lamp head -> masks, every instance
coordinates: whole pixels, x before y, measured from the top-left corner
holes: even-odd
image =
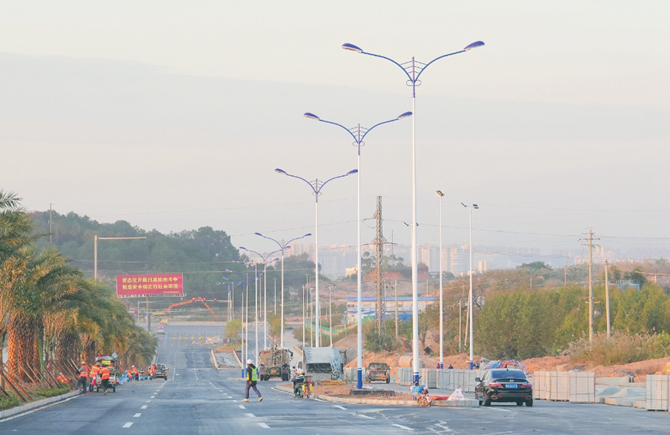
[[[477,41],[470,44],[464,48],[464,51],[468,51],[472,49],[480,47],[485,45],[486,44],[482,41]]]
[[[254,234],[262,237],[262,234],[258,232],[255,232]]]
[[[346,43],[342,45],[342,47],[343,49],[351,51],[358,53],[362,53],[363,51],[361,48],[355,45],[348,43]]]
[[[443,192],[439,190],[438,191],[437,189],[436,194],[440,197],[444,196]]]
[[[247,248],[241,246],[238,248],[246,251],[247,251]]]
[[[473,204],[473,208],[475,209],[479,209],[478,205],[477,204]]]
[[[287,175],[286,171],[283,170],[279,168],[277,168],[276,167],[275,172],[282,174]]]
[[[303,237],[313,236],[312,235],[311,233],[310,233],[305,234]]]
[[[358,170],[356,169],[354,169],[350,171],[346,174],[346,176],[358,173]]]
[[[413,113],[409,111],[404,113],[403,113],[397,117],[397,120],[403,119],[409,117],[413,115]]]
[[[312,113],[308,112],[306,112],[305,114],[304,112],[304,117],[311,119],[318,120],[320,120],[320,118],[316,115]]]

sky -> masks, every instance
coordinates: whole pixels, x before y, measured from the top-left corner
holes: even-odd
[[[412,110],[411,91],[401,70],[389,61],[340,49],[345,42],[401,62],[426,62],[481,39],[486,46],[434,62],[424,71],[416,97],[417,197],[418,243],[438,244],[439,205],[435,190],[443,190],[443,244],[460,244],[468,239],[468,212],[460,202],[479,204],[473,216],[473,243],[489,246],[518,246],[583,253],[582,234],[592,227],[606,249],[669,250],[667,163],[670,159],[670,57],[669,1],[399,1],[132,1],[0,1],[0,189],[18,193],[29,210],[74,211],[105,223],[123,219],[143,228],[167,232],[209,226],[230,233],[234,245],[266,252],[273,244],[254,235],[255,231],[286,240],[315,230],[315,199],[306,183],[274,173],[276,167],[311,181],[328,179],[357,168],[357,152],[345,130],[301,116],[306,111],[348,127],[369,127]],[[378,126],[367,136],[361,155],[361,211],[363,219],[372,218],[377,196],[382,196],[385,238],[408,246],[412,199],[412,118]],[[356,176],[351,176],[328,183],[319,198],[319,244],[356,244]],[[363,242],[374,238],[374,222],[363,221]]]

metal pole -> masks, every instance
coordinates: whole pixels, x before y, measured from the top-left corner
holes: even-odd
[[[589,235],[589,263],[588,267],[589,289],[589,342],[592,342],[593,338],[593,299],[592,276],[592,247],[593,233],[590,228]]]
[[[282,350],[284,347],[284,248],[282,248],[281,253],[281,323],[281,336],[280,341]]]
[[[264,349],[267,349],[267,258],[264,264],[264,294],[263,298],[264,324]]]
[[[470,370],[473,370],[474,366],[473,359],[473,294],[472,260],[472,212],[473,208],[471,205],[469,208],[469,219],[470,223],[469,228],[469,282],[470,286],[469,291],[469,302],[468,306],[469,312],[469,342]]]
[[[440,369],[444,369],[444,326],[443,321],[444,315],[443,292],[443,269],[442,246],[442,192],[438,191],[439,199],[439,292],[440,292],[439,296],[440,316],[439,320],[440,332]]]
[[[276,314],[277,310],[277,285],[276,278],[272,278],[274,279],[274,305],[273,314]]]
[[[608,261],[609,260],[605,259],[605,279],[606,301],[606,311],[607,333],[608,340],[611,336],[610,303],[609,293],[608,270]]]
[[[330,287],[329,298],[329,305],[330,319],[329,323],[330,333],[330,346],[332,349],[333,345],[333,341],[332,322],[332,286]]]
[[[98,257],[97,252],[97,248],[98,236],[96,235],[94,235],[94,280],[97,280],[97,259]]]
[[[248,355],[249,351],[248,346],[248,338],[249,316],[249,282],[248,271],[245,277],[247,277],[246,284],[246,295],[245,318],[246,318],[245,325],[245,341],[246,345],[245,350],[245,368],[246,366],[246,360],[249,360]]]
[[[306,343],[305,332],[306,334],[305,325],[306,320],[305,317],[305,286],[303,283],[302,289],[303,287],[303,291],[302,293],[303,297],[303,301],[302,308],[303,306],[302,315],[302,322],[303,326],[302,331],[303,331],[302,336],[303,337],[302,341],[303,341],[302,345],[303,351],[304,351]]]
[[[398,304],[397,281],[396,279],[394,283],[395,293],[395,334],[397,338],[398,336],[399,331],[398,312],[399,309]]]
[[[149,298],[147,295],[146,300],[146,306],[147,324],[147,329],[150,333],[151,329],[150,315],[149,308]]]
[[[415,81],[416,77],[415,70],[415,62],[413,56],[412,61],[412,77],[413,81],[412,104],[412,134],[412,219],[411,256],[412,284],[412,325],[413,329],[412,334],[413,372],[413,381],[418,383],[419,379],[420,360],[419,362],[419,324],[418,293],[418,276],[416,228],[417,224],[416,197],[416,115]]]
[[[319,250],[318,245],[318,193],[315,197],[315,221],[316,225],[315,236],[315,299],[316,321],[315,326],[316,334],[315,343],[316,347],[320,347],[320,343],[319,310],[319,267],[318,254]],[[318,179],[317,184],[318,186]]]
[[[257,263],[255,263],[254,273],[255,283],[255,324],[254,322],[255,330],[255,356],[256,366],[258,367],[259,363],[258,354],[258,344],[259,340],[258,333],[258,288],[257,265]]]
[[[357,389],[362,389],[363,385],[363,380],[362,367],[363,363],[362,354],[362,263],[361,256],[362,252],[361,241],[361,201],[360,197],[361,189],[361,174],[360,170],[361,166],[360,157],[360,143],[358,148],[357,165],[358,172],[357,183],[357,268],[357,351]]]

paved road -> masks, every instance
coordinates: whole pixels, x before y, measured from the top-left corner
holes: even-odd
[[[670,426],[670,415],[629,408],[537,401],[533,408],[500,405],[467,409],[380,407],[361,405],[342,405],[312,400],[300,400],[272,388],[277,382],[263,382],[258,385],[265,399],[259,403],[253,394],[249,403],[242,403],[244,384],[237,369],[217,370],[211,368],[209,348],[197,341],[193,343],[189,337],[213,335],[221,332],[201,327],[168,327],[166,336],[161,336],[159,360],[171,367],[168,381],[159,380],[129,383],[106,396],[94,393],[82,396],[21,416],[0,422],[0,434],[49,434],[59,435],[103,433],[119,434],[245,434],[363,434],[369,435],[421,433],[440,434],[606,434],[610,435],[651,434],[667,434]],[[174,335],[188,336],[190,340],[171,340]]]

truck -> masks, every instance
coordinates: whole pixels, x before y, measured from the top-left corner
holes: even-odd
[[[275,347],[267,350],[263,350],[259,352],[259,381],[267,381],[273,377],[280,377],[282,381],[289,381],[291,374],[291,370],[290,363],[294,353],[287,349],[279,349]]]
[[[374,362],[370,363],[366,370],[365,380],[368,384],[374,381],[382,381],[386,383],[390,383],[390,369],[387,363],[382,363]]]

